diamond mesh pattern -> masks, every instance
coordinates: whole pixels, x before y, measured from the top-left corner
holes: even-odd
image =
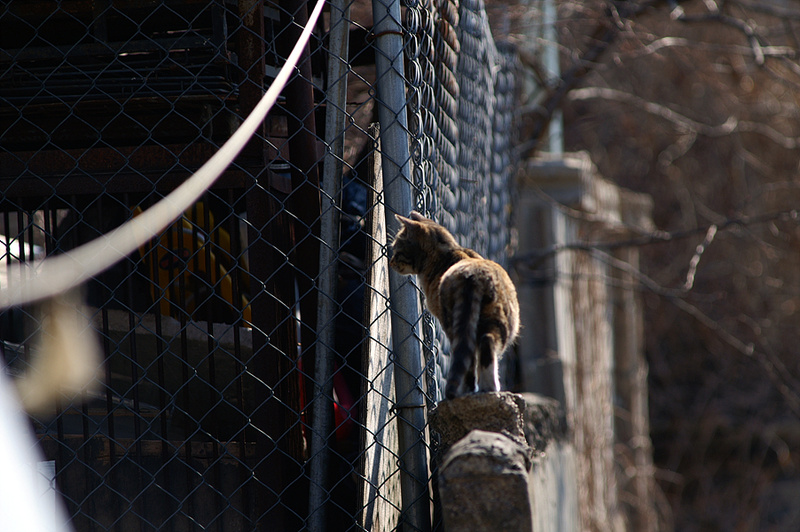
[[[397,396],[393,347],[404,340],[391,336],[383,187],[374,160],[377,141],[369,126],[379,116],[372,6],[360,1],[330,7],[290,85],[251,143],[204,197],[171,226],[121,263],[88,282],[85,292],[105,356],[102,385],[87,401],[64,402],[33,423],[46,458],[55,461],[57,486],[76,530],[301,530],[321,521],[327,530],[392,530],[403,521],[400,483],[404,476],[427,479],[429,471],[409,471],[398,441]],[[249,0],[200,0],[57,2],[11,0],[0,11],[0,259],[8,265],[66,252],[111,230],[159,200],[207,160],[247,116],[278,71],[307,19],[305,6]],[[515,161],[512,146],[514,52],[498,53],[480,2],[421,1],[403,5],[404,44],[410,161],[394,161],[410,167],[417,207],[450,228],[465,244],[502,261],[508,245],[509,184]],[[34,306],[2,311],[0,329],[6,372],[17,374],[29,368],[40,318]],[[423,314],[421,332],[427,358],[425,392],[429,406],[440,400],[447,349],[430,315]],[[334,48],[334,9],[344,20],[347,55]],[[325,127],[337,112],[345,118],[338,130]],[[344,100],[333,96],[335,84],[347,83]],[[332,62],[344,62],[344,74],[332,78]],[[428,529],[432,524],[404,520],[409,529]],[[320,370],[321,353],[328,353],[328,370]],[[324,179],[338,175],[332,188]]]

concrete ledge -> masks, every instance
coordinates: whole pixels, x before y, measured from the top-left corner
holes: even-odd
[[[525,443],[523,412],[527,406],[522,395],[506,392],[490,392],[467,395],[440,402],[430,415],[430,424],[432,431],[438,435],[438,455],[443,455],[453,445],[474,429],[502,434],[521,444]]]
[[[561,404],[554,399],[530,393],[521,394],[524,403],[523,420],[523,432],[528,443],[535,452],[542,453],[546,451],[550,443],[557,442],[564,442],[568,436],[568,428],[564,410]]]
[[[508,392],[492,392],[486,393],[472,394],[441,402],[430,414],[430,428],[438,436],[438,455],[443,455],[454,444],[474,429],[503,434],[520,444],[525,442],[536,452],[545,452],[549,441],[563,441],[569,435],[563,410],[559,402],[553,399],[531,393],[519,394]]]
[[[567,437],[568,433],[561,405],[555,400],[531,394],[497,392],[469,395],[442,402],[431,412],[430,427],[436,442],[434,457],[438,472],[438,491],[444,528],[447,532],[488,531],[532,531],[541,532],[578,530],[577,492],[574,454]]]
[[[449,532],[532,531],[532,519],[528,481],[528,471],[531,464],[528,448],[502,434],[473,429],[467,436],[455,443],[445,456],[439,471],[439,485],[445,530]]]

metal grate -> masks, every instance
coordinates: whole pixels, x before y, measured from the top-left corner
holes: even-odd
[[[59,404],[46,416],[32,420],[45,456],[55,462],[57,484],[75,530],[275,530],[430,529],[425,408],[441,399],[440,379],[447,366],[446,348],[430,315],[418,313],[420,292],[406,280],[392,281],[386,262],[387,222],[406,202],[441,221],[464,243],[502,262],[508,245],[509,186],[513,164],[514,53],[497,51],[480,2],[376,2],[332,2],[289,86],[253,140],[204,197],[146,246],[86,284],[85,292],[105,355],[101,390],[85,401]],[[238,0],[47,2],[6,1],[0,16],[0,257],[8,265],[66,252],[103,234],[151,206],[203,164],[248,115],[278,71],[308,18],[306,5]],[[0,313],[3,352],[9,374],[27,370],[33,356],[40,317],[35,306],[25,305]],[[398,282],[416,299],[398,323]],[[408,198],[397,201],[397,183],[408,183]],[[402,68],[381,69],[382,61]]]

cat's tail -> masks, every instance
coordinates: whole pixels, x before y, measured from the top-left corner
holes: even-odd
[[[474,391],[476,382],[476,368],[477,330],[483,295],[483,291],[474,278],[466,277],[459,293],[459,297],[453,309],[453,319],[451,345],[451,363],[445,390],[446,398],[451,399],[457,395],[463,380],[466,392]]]

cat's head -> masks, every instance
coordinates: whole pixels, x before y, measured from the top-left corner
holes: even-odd
[[[434,259],[437,254],[451,250],[459,246],[451,234],[443,227],[413,210],[407,217],[395,215],[401,226],[394,239],[392,246],[392,256],[390,260],[390,266],[401,274],[407,275],[420,273],[425,269],[425,264]]]

